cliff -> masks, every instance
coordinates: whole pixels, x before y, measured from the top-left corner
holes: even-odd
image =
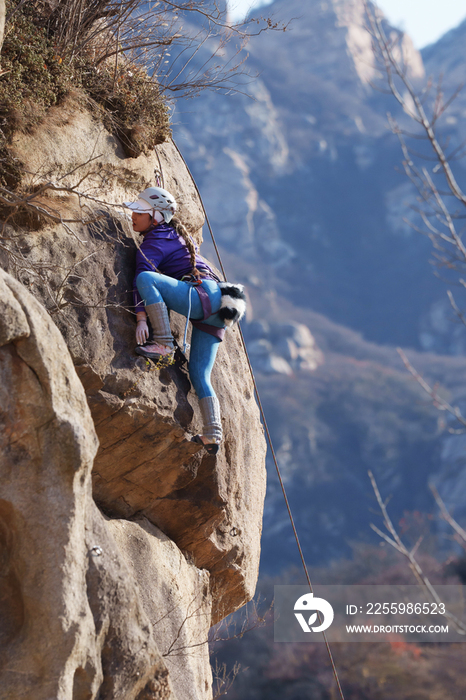
[[[265,442],[237,328],[230,331],[220,349],[213,376],[223,413],[224,441],[216,458],[189,440],[201,427],[198,405],[185,368],[179,364],[158,371],[134,354],[134,318],[130,311],[133,261],[137,242],[119,205],[153,182],[154,167],[161,168],[164,184],[181,203],[180,214],[201,243],[202,211],[192,182],[174,147],[168,142],[137,158],[126,157],[119,142],[85,109],[77,95],[47,112],[47,119],[28,133],[15,133],[8,154],[24,166],[24,175],[17,191],[33,193],[32,206],[17,206],[13,225],[5,228],[9,252],[2,251],[2,413],[3,435],[1,527],[4,550],[2,580],[0,697],[69,698],[208,698],[212,696],[207,643],[208,628],[253,597],[258,570],[262,512],[265,490]],[[182,318],[171,318],[176,336],[183,332]]]

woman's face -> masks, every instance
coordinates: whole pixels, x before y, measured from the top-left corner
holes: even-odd
[[[152,222],[152,216],[148,213],[141,213],[133,211],[132,214],[132,222],[133,230],[137,232],[143,232],[148,229]]]

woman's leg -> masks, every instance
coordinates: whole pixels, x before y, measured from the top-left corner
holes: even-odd
[[[191,340],[191,347],[189,363],[189,370],[191,382],[198,396],[203,422],[202,443],[220,444],[222,437],[222,430],[220,406],[211,382],[211,374],[217,354],[218,346],[221,341],[217,338],[197,328],[193,328]]]
[[[144,271],[139,274],[136,281],[137,287],[146,307],[155,304],[164,302],[167,307],[185,316],[188,316],[189,306],[189,297],[191,289],[191,310],[190,317],[198,320],[203,318],[203,311],[199,296],[193,287],[187,283],[162,274],[148,271]]]
[[[215,396],[215,392],[211,382],[211,374],[215,361],[220,341],[219,339],[193,326],[191,340],[191,346],[189,362],[189,372],[191,381],[194,388],[199,399],[209,396]]]
[[[139,292],[145,303],[145,309],[151,321],[156,342],[165,345],[173,343],[167,312],[167,307],[185,316],[198,320],[203,318],[203,311],[201,301],[194,287],[189,284],[161,274],[146,271],[139,274],[136,281]],[[192,333],[189,366],[190,379],[199,399],[199,403],[203,420],[203,433],[200,440],[205,444],[218,445],[222,438],[222,429],[219,403],[211,382],[211,376],[220,340],[212,335],[193,327]],[[212,325],[224,326],[223,322],[215,318],[215,313],[220,308],[221,294],[217,284],[208,279],[204,284],[211,300],[213,316],[206,320]],[[149,353],[152,346],[145,346]]]
[[[172,309],[183,315],[196,319],[202,318],[203,314],[200,299],[194,289],[185,282],[155,272],[145,271],[138,275],[136,282],[140,294],[145,304],[145,310],[151,322],[154,342],[137,348],[136,353],[154,359],[165,356],[173,354],[173,338],[167,309]]]

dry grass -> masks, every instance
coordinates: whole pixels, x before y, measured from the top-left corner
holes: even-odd
[[[21,165],[12,159],[8,150],[8,143],[14,131],[31,129],[45,118],[50,107],[59,103],[72,91],[80,90],[89,103],[90,98],[106,127],[120,139],[127,155],[133,157],[167,139],[170,134],[168,110],[157,85],[140,65],[120,59],[116,71],[114,61],[108,60],[96,65],[95,56],[90,45],[81,53],[75,53],[72,58],[60,55],[43,12],[34,2],[26,2],[11,18],[7,25],[1,58],[0,93],[0,184],[11,189],[18,185],[21,175]],[[6,12],[12,9],[9,1]]]

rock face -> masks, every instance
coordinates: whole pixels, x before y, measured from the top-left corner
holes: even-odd
[[[1,381],[2,498],[0,502],[0,524],[2,537],[0,697],[69,698],[122,697],[143,699],[150,688],[156,688],[160,698],[172,698],[167,669],[155,642],[150,624],[137,594],[135,582],[92,499],[90,473],[98,442],[84,393],[61,335],[39,304],[18,282],[1,272],[1,307],[7,309],[6,322],[1,321]]]
[[[209,573],[189,563],[178,547],[146,518],[139,516],[135,522],[124,520],[107,520],[107,526],[122,555],[122,560],[132,572],[137,585],[142,606],[153,630],[153,634],[169,674],[170,681],[177,698],[191,698],[202,699],[211,697],[212,676],[209,663],[208,632],[211,624],[212,602]]]
[[[264,442],[252,388],[237,330],[233,330],[220,348],[213,379],[223,411],[225,438],[220,455],[214,460],[189,439],[202,428],[196,397],[190,387],[187,372],[177,365],[161,371],[151,371],[144,360],[134,354],[134,316],[131,312],[132,269],[136,245],[125,219],[112,208],[105,211],[88,198],[87,218],[105,215],[101,221],[87,228],[78,222],[70,232],[58,227],[46,226],[22,242],[30,251],[30,260],[46,260],[51,267],[50,285],[24,271],[19,276],[52,311],[61,306],[56,321],[63,333],[87,393],[101,447],[94,462],[94,491],[96,500],[109,516],[128,518],[142,513],[192,555],[197,566],[210,570],[218,591],[214,616],[216,620],[240,606],[253,594],[258,568],[262,510],[265,489]],[[97,152],[104,154],[77,170],[81,179],[85,174],[86,194],[113,203],[129,200],[153,180],[153,168],[161,166],[165,185],[181,202],[181,216],[201,242],[202,213],[193,185],[173,145],[158,146],[158,156],[125,159],[117,141],[89,116],[70,104],[52,112],[46,128],[28,136],[17,136],[13,145],[15,155],[23,161],[30,152],[29,169],[44,176],[44,164],[71,186],[77,175],[65,176]],[[75,200],[56,197],[49,206],[76,213]],[[57,289],[66,274],[68,281],[59,299],[49,296],[50,287]],[[180,338],[183,328],[180,318],[173,318],[174,333]],[[240,498],[233,497],[242,482]],[[69,147],[79,141],[80,149]]]
[[[3,42],[4,31],[5,17],[5,2],[4,0],[0,0],[0,49],[1,49]]]
[[[2,386],[1,433],[2,447],[0,518],[2,565],[0,580],[0,697],[63,698],[162,700],[211,698],[211,679],[207,641],[212,612],[211,580],[208,571],[191,564],[177,546],[142,515],[135,521],[105,519],[92,501],[91,467],[99,445],[83,388],[61,335],[39,303],[15,280],[1,271],[0,294],[3,310],[0,328]]]
[[[172,144],[159,145],[157,154],[126,159],[117,140],[75,102],[51,110],[48,122],[29,135],[17,135],[11,149],[38,181],[66,184],[68,192],[54,190],[34,201],[70,223],[62,226],[25,219],[16,241],[27,264],[15,268],[11,257],[2,258],[3,267],[16,275],[18,281],[9,278],[1,330],[8,356],[23,343],[46,345],[46,361],[58,358],[49,376],[59,375],[62,395],[70,384],[76,396],[83,426],[70,430],[76,441],[69,444],[59,435],[54,468],[44,468],[53,442],[37,443],[32,429],[20,470],[13,468],[16,452],[4,465],[12,486],[2,496],[6,514],[3,518],[8,552],[5,579],[13,616],[6,626],[8,641],[16,638],[29,620],[28,599],[17,592],[23,589],[21,567],[29,566],[32,587],[36,562],[45,579],[37,578],[36,604],[52,606],[55,595],[62,603],[52,616],[55,644],[68,629],[66,642],[50,668],[40,657],[27,682],[50,675],[64,689],[42,697],[62,697],[85,698],[163,698],[211,698],[211,678],[206,640],[209,626],[252,598],[257,578],[263,502],[265,493],[265,444],[238,332],[233,329],[221,347],[212,378],[221,404],[225,439],[218,457],[210,457],[189,438],[202,428],[198,404],[186,371],[180,363],[160,371],[134,354],[134,322],[131,310],[132,268],[137,242],[115,204],[134,198],[141,189],[153,183],[153,167],[162,168],[163,184],[177,196],[183,218],[200,244],[203,216],[195,191],[181,160]],[[48,426],[53,417],[52,406],[48,414],[34,369],[28,373],[20,364],[17,385],[3,383],[10,409],[2,416],[6,420],[17,411],[13,428],[21,436],[27,425]],[[16,540],[28,548],[26,532],[37,528],[36,560],[30,565],[26,551],[16,558]],[[37,637],[28,635],[20,655],[10,652],[9,673],[22,666]],[[43,329],[32,337],[28,308],[42,319]],[[27,488],[33,447],[37,453],[36,480]],[[57,330],[34,298],[42,301],[61,330],[73,362]],[[171,323],[178,339],[185,328],[175,314]],[[41,493],[28,519],[27,508],[35,488]],[[55,560],[66,573],[65,580],[46,564]],[[20,535],[12,519],[16,510],[25,530]],[[93,493],[101,513],[91,498],[90,473],[93,462]],[[75,409],[65,403],[65,412],[71,423]],[[85,388],[91,419],[76,372]],[[71,586],[77,586],[73,599],[66,598]],[[21,440],[12,440],[21,456]]]

